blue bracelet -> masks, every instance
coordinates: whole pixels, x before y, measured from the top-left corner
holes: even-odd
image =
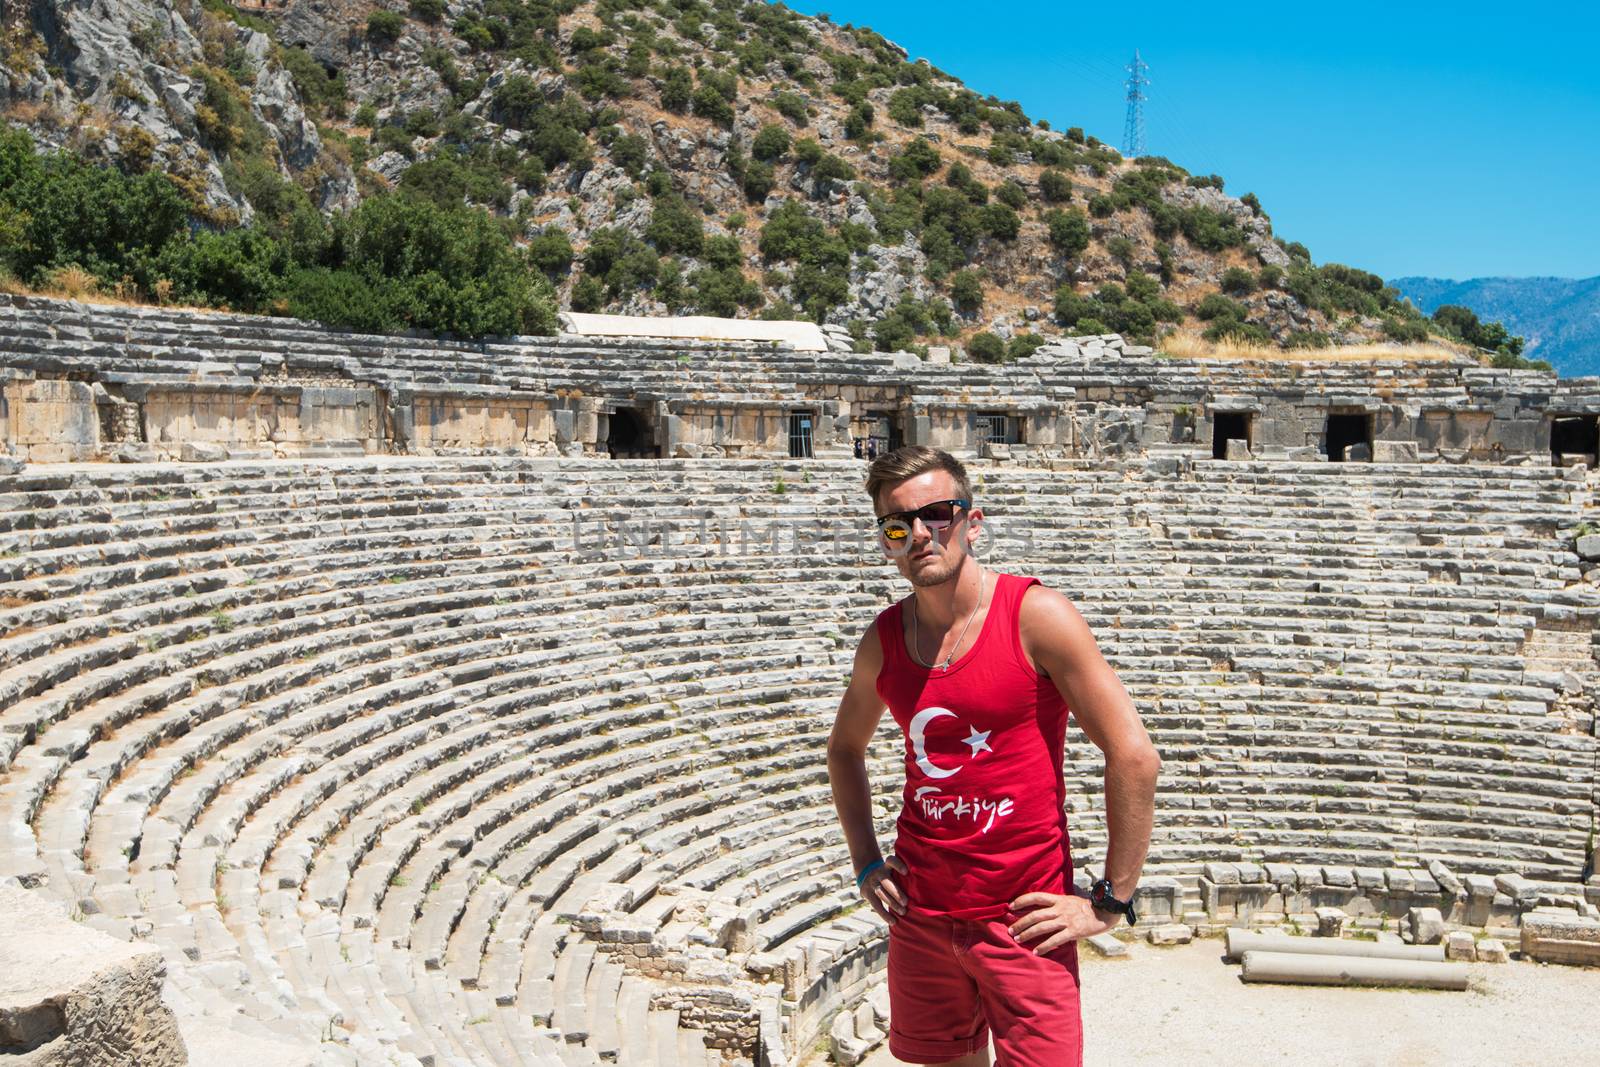
[[[885,860],[879,859],[868,864],[856,877],[856,882],[858,889],[862,886],[866,877],[876,869],[885,865]]]

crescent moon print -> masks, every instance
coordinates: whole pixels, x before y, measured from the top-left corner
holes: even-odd
[[[926,752],[925,743],[925,728],[932,719],[945,716],[956,717],[952,711],[939,707],[929,707],[917,713],[911,721],[908,730],[908,735],[912,743],[917,765],[926,776],[933,778],[945,778],[958,773],[961,767],[943,768],[933,763]]]

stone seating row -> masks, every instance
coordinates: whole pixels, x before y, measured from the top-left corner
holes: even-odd
[[[170,809],[179,816],[175,823],[161,815],[152,821],[151,831],[164,822],[169,822],[174,829],[151,833],[148,841],[141,839],[138,852],[128,866],[131,871],[129,884],[136,895],[142,887],[134,885],[133,877],[144,879],[169,874],[171,893],[177,894],[175,912],[199,912],[205,919],[186,923],[178,920],[177,926],[187,926],[187,934],[172,933],[173,944],[181,945],[181,953],[192,949],[199,960],[219,964],[259,957],[252,947],[257,943],[247,935],[252,927],[248,922],[240,929],[230,929],[233,919],[221,917],[225,910],[228,918],[245,913],[260,913],[266,917],[283,914],[288,910],[280,897],[291,894],[298,897],[301,881],[317,877],[317,870],[307,869],[306,860],[317,854],[320,844],[346,814],[352,817],[352,826],[365,805],[359,780],[376,770],[368,797],[374,797],[396,783],[414,763],[401,763],[393,769],[382,769],[394,760],[403,760],[410,752],[425,752],[445,758],[445,752],[459,752],[461,737],[472,736],[469,720],[446,710],[442,717],[420,717],[402,729],[419,729],[420,733],[383,737],[381,729],[367,733],[365,728],[352,728],[347,734],[339,734],[339,721],[330,721],[334,731],[323,741],[314,741],[306,755],[321,761],[314,766],[301,760],[307,757],[292,757],[287,761],[268,752],[260,752],[265,761],[254,772],[241,768],[223,779],[204,769],[185,781],[199,781],[202,774],[210,784],[190,789],[180,808]],[[350,918],[363,912],[376,916],[376,924],[365,926],[339,926],[339,936],[368,937],[381,932],[387,919],[389,934],[398,934],[399,945],[394,937],[373,943],[386,957],[385,967],[403,966],[419,997],[430,998],[437,1004],[437,997],[458,997],[467,992],[466,985],[472,982],[472,968],[475,960],[482,975],[494,939],[485,939],[485,932],[517,896],[508,886],[525,884],[530,886],[518,909],[526,909],[530,919],[537,904],[540,916],[552,909],[556,912],[577,909],[585,904],[580,898],[599,886],[615,883],[622,886],[635,880],[640,888],[650,885],[651,876],[659,879],[650,894],[643,894],[644,908],[656,899],[670,899],[674,894],[660,894],[659,872],[653,873],[644,861],[646,853],[635,853],[632,841],[620,840],[592,846],[578,853],[573,861],[562,865],[562,857],[550,850],[533,860],[525,854],[513,864],[505,868],[511,879],[503,882],[498,878],[478,877],[473,864],[451,864],[448,848],[442,853],[430,853],[414,871],[443,877],[428,877],[424,888],[440,882],[437,895],[417,891],[423,880],[410,881],[404,886],[389,886],[393,873],[383,877],[368,877],[363,884],[382,891],[375,907],[350,909]],[[829,823],[830,816],[826,793],[821,791],[821,782],[814,780],[809,792],[799,792],[800,806],[784,816],[773,818],[774,825],[797,825],[798,830],[773,851],[767,851],[745,872],[736,872],[709,881],[709,892],[715,897],[720,893],[732,905],[743,905],[749,915],[746,923],[755,923],[752,944],[764,945],[761,950],[779,950],[783,945],[792,944],[827,925],[830,915],[838,915],[848,902],[848,896],[831,896],[841,889],[837,861],[829,861],[808,827],[815,827],[818,833]],[[45,851],[55,859],[74,854],[74,840],[97,840],[92,817],[88,820],[88,828],[82,832],[76,828],[82,824],[83,801],[95,795],[97,788],[90,776],[69,777],[73,769],[64,765],[55,781],[47,781],[42,775],[28,780],[44,784],[40,797],[48,797],[53,789],[60,794],[55,801],[35,806],[37,829],[49,839]],[[674,592],[674,585],[681,580],[686,591],[709,574],[722,573],[733,578],[742,566],[749,570],[749,562],[700,560],[693,564],[701,569],[682,570],[682,563],[673,563],[666,569],[653,561],[643,560],[631,570],[624,565],[611,569],[610,585],[602,585],[602,589],[626,589],[627,585],[650,581],[644,600],[623,600],[618,603],[648,603],[653,596],[655,601],[667,601],[673,614],[699,607],[692,596]],[[1211,669],[1211,657],[1159,653],[1165,661],[1149,661],[1144,668],[1138,665],[1141,648],[1160,648],[1156,627],[1150,627],[1150,637],[1155,638],[1147,646],[1138,627],[1109,629],[1107,644],[1130,657],[1132,664],[1126,675],[1131,687],[1144,691],[1157,691],[1157,686],[1171,685],[1171,675]],[[83,752],[82,758],[73,763],[86,763],[86,769],[97,766],[114,781],[112,791],[120,784],[119,774],[144,763],[142,758],[116,757],[117,740],[129,728],[146,720],[146,712],[94,720],[97,728],[109,728],[109,736],[94,737],[86,750],[63,733],[58,738],[66,746],[61,752]],[[1251,672],[1262,672],[1267,677],[1315,672],[1323,661],[1311,659],[1301,649],[1308,646],[1296,646],[1298,657],[1271,656],[1278,645],[1268,643],[1261,648],[1261,656],[1256,660],[1236,645],[1232,652],[1237,653],[1228,673],[1235,676],[1226,684],[1231,689],[1248,689]],[[738,733],[736,726],[728,726],[728,737],[713,728],[709,733],[715,739],[714,750],[728,752],[728,757],[750,766],[769,766],[783,757],[778,754],[795,744],[780,733],[766,726],[763,741],[733,742]],[[627,805],[638,805],[626,810],[635,812],[652,811],[660,802],[694,804],[698,799],[687,784],[651,784],[642,777],[624,772],[621,779],[631,785],[624,793]],[[280,989],[279,981],[292,990],[306,977],[306,961],[283,949],[273,967],[260,962],[243,965],[253,973],[258,989]],[[1470,694],[1462,685],[1462,712],[1473,709],[1468,697],[1473,695],[1478,709],[1514,709],[1519,703],[1528,707],[1527,717],[1535,718],[1534,709],[1542,706],[1542,699],[1550,690],[1544,685],[1513,686],[1518,692],[1499,696],[1490,693]],[[844,594],[830,603],[827,595],[814,601],[823,615],[860,611],[875,601],[871,594],[861,601],[855,593],[846,593],[847,587],[865,587],[861,575],[848,579],[841,574],[836,578],[838,593]],[[472,678],[511,677],[502,664],[479,662],[475,656],[468,673],[461,678],[461,693],[455,695],[481,708],[485,697],[472,694]],[[1420,609],[1435,603],[1428,597],[1439,590],[1415,589],[1416,582],[1407,581],[1378,586],[1382,591],[1373,600],[1393,601],[1395,592],[1414,592]],[[1504,651],[1493,656],[1472,656],[1457,664],[1445,664],[1452,669],[1488,669],[1499,659],[1515,652],[1514,632],[1507,628]],[[1276,763],[1282,763],[1282,757],[1295,757],[1288,760],[1292,775],[1295,767],[1318,763],[1310,757],[1318,752],[1313,745],[1288,745],[1286,752],[1267,752],[1265,756]],[[840,673],[840,664],[834,663],[816,674],[816,697],[823,720],[826,724],[827,698]],[[221,661],[221,656],[250,656],[250,643],[235,646],[220,643],[197,655],[189,667]],[[1398,687],[1398,695],[1413,700],[1420,711],[1438,703],[1434,698],[1450,693],[1450,689],[1424,690],[1414,683]],[[661,673],[661,669],[649,669],[631,684],[637,693],[647,694],[674,684],[669,673]],[[1275,704],[1273,713],[1267,717],[1267,726],[1252,729],[1247,744],[1260,745],[1275,741],[1274,731],[1266,727],[1288,718],[1288,708],[1279,713]],[[441,614],[461,613],[465,611],[484,611],[495,617],[509,617],[514,605],[495,605],[479,600],[476,605],[463,608],[446,607]],[[1251,623],[1242,612],[1229,619],[1210,619],[1217,623],[1210,643],[1226,649],[1226,635],[1230,622]],[[775,682],[794,677],[794,672],[780,653],[771,663],[771,674]],[[1149,600],[1141,611],[1131,611],[1111,618],[1132,621],[1138,617],[1154,617],[1158,601]],[[381,864],[397,864],[401,871],[422,853],[390,860],[391,853],[386,853],[374,871],[394,870]],[[1338,610],[1349,615],[1378,610],[1378,605],[1356,602],[1338,604]],[[1220,572],[1225,563],[1206,559],[1195,561],[1193,568],[1211,574]],[[1553,577],[1542,568],[1531,568],[1524,576],[1541,585],[1549,585]],[[582,582],[573,581],[563,586],[563,600],[589,592]],[[467,1033],[446,1036],[456,1051],[475,1047],[467,1038]],[[1396,752],[1408,761],[1423,757],[1427,753],[1415,746],[1408,751],[1403,740]],[[531,552],[518,553],[518,558],[543,556],[548,564],[554,550],[530,545]],[[225,669],[215,688],[251,680],[247,672],[230,678]],[[1384,662],[1394,662],[1396,657],[1391,654],[1380,661],[1376,656],[1364,665],[1376,677]],[[668,877],[705,878],[692,865]],[[224,894],[231,903],[227,909],[216,908],[216,890],[225,885]],[[416,1016],[417,1005],[393,1006],[399,1017]],[[663,705],[652,712],[657,718],[684,712],[682,705],[675,710]],[[60,881],[69,885],[73,874],[69,861],[62,863]],[[740,590],[733,584],[724,584],[730,595],[730,606],[738,606]],[[1307,696],[1286,688],[1273,696],[1274,701],[1287,701],[1292,696]],[[1467,745],[1462,752],[1462,758],[1484,758],[1476,754],[1483,745]],[[286,641],[300,641],[303,649],[308,631],[285,633]],[[702,854],[701,863],[714,862],[724,853],[718,840],[717,853]],[[603,614],[603,609],[594,609],[587,620],[578,625],[595,625]],[[385,725],[405,722],[405,709],[382,721]],[[263,615],[260,619],[249,619],[234,629],[243,630],[271,618]],[[581,718],[594,712],[598,705],[581,710],[574,704],[570,712]],[[1447,649],[1451,630],[1443,629],[1435,640]],[[1505,722],[1495,725],[1515,729],[1515,714],[1498,717]],[[1285,807],[1294,814],[1301,806],[1297,792]],[[1289,622],[1294,600],[1285,600],[1283,622]],[[1217,714],[1209,719],[1202,716],[1202,725],[1225,725]],[[440,991],[440,974],[459,985],[459,990],[446,985]],[[585,825],[575,821],[568,829],[580,838]],[[803,581],[794,587],[804,597],[813,593]],[[1189,558],[1189,554],[1179,545],[1174,545],[1175,558]],[[1191,856],[1203,856],[1203,837],[1195,837],[1198,847]],[[1470,617],[1445,623],[1445,627],[1470,624]],[[285,788],[296,781],[302,788],[298,797]],[[1073,527],[1064,525],[1052,535],[1067,536]],[[873,578],[870,587],[886,590],[886,583]],[[775,616],[764,625],[791,625]],[[505,850],[508,857],[521,847],[508,842]],[[389,953],[402,952],[403,964],[389,958]],[[740,697],[758,696],[760,689],[738,693]],[[1115,591],[1110,584],[1100,587],[1109,598]],[[762,864],[769,864],[775,869],[763,878]],[[433,976],[426,985],[418,985],[418,976]],[[1428,646],[1418,646],[1418,655],[1435,651]],[[666,888],[695,888],[681,881]],[[818,650],[837,651],[837,645],[831,642]],[[514,825],[515,816],[508,816],[499,825]],[[1409,574],[1412,580],[1427,576],[1420,570]],[[99,849],[93,849],[94,863],[99,871]],[[194,805],[194,819],[186,825],[190,805]],[[581,866],[594,861],[594,869],[584,873]],[[543,889],[533,889],[533,883],[544,877]],[[247,890],[252,877],[257,884],[253,894]],[[104,756],[90,757],[97,744]],[[1370,686],[1371,677],[1351,684]],[[1225,702],[1235,693],[1215,694]],[[670,736],[658,737],[658,744],[670,743]],[[144,911],[135,914],[132,921],[143,921]],[[681,808],[684,818],[690,820],[690,808]],[[162,863],[162,856],[171,856],[168,865],[149,865]],[[1138,534],[1143,539],[1154,539],[1154,534]],[[1386,689],[1385,696],[1394,696],[1396,689]],[[585,565],[559,565],[571,569],[578,569]],[[1196,692],[1195,700],[1212,696]],[[671,924],[658,922],[658,932]],[[168,936],[168,926],[162,925],[162,936]],[[336,766],[347,766],[350,771],[336,771]],[[116,837],[106,837],[107,849]],[[210,893],[210,908],[202,901]],[[1294,781],[1289,777],[1281,777],[1273,781]],[[429,1042],[439,1036],[429,1031]],[[373,574],[382,574],[380,566],[373,569]],[[666,912],[660,912],[655,918],[666,918]],[[260,664],[269,664],[270,659],[259,659]],[[436,858],[440,866],[428,867]],[[599,840],[591,833],[585,840]],[[1072,577],[1072,569],[1067,568],[1064,574]],[[1179,597],[1178,603],[1187,603],[1186,597]],[[293,553],[293,545],[285,544],[286,549]],[[211,912],[216,912],[216,922],[210,919]],[[1314,633],[1302,625],[1301,632]],[[1446,676],[1437,681],[1455,681]],[[1207,794],[1197,789],[1197,798]],[[118,885],[117,881],[108,881],[107,886]],[[163,923],[172,917],[163,913]],[[247,589],[259,589],[260,582]],[[1311,605],[1318,609],[1334,609],[1316,605]],[[1363,729],[1370,729],[1370,723],[1363,723]],[[147,750],[134,745],[136,752]],[[430,696],[424,691],[419,691],[419,696]],[[550,694],[540,694],[549,702]],[[1366,712],[1358,704],[1356,712]],[[683,789],[689,792],[677,793],[674,789]],[[118,869],[113,861],[109,870]],[[1319,781],[1307,779],[1313,786]],[[760,491],[760,481],[753,485]],[[699,843],[685,843],[681,848]],[[291,939],[284,944],[298,944]],[[68,786],[66,790],[61,789],[62,782]],[[271,937],[283,934],[281,929]],[[1200,690],[1209,686],[1193,686]],[[370,756],[371,763],[362,764]],[[752,623],[759,616],[751,615]],[[389,585],[379,582],[385,590]],[[324,780],[329,785],[317,785]],[[1329,814],[1339,814],[1338,808]],[[1446,556],[1450,547],[1444,546]],[[358,581],[352,588],[361,587]],[[794,568],[798,576],[801,568]],[[46,726],[46,734],[53,727]],[[232,589],[232,582],[225,588]]]

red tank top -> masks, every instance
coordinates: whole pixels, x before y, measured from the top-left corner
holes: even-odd
[[[999,917],[1019,894],[1036,891],[1064,894],[1073,877],[1064,805],[1063,754],[1068,707],[1052,682],[1031,668],[1023,652],[1017,624],[1023,592],[1039,580],[991,572],[992,602],[974,645],[945,671],[922,667],[907,653],[901,602],[880,613],[876,624],[884,659],[875,687],[905,734],[906,781],[895,852],[909,870],[902,880],[911,906],[923,911],[971,919]]]

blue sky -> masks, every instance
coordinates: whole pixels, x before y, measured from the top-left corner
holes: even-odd
[[[1425,4],[1352,2],[1339,5],[1052,3],[976,4],[951,0],[868,2],[791,2],[795,10],[871,27],[983,93],[1019,101],[1030,116],[1061,128],[1076,124],[1120,149],[1124,116],[1123,68],[1137,46],[1150,68],[1146,151],[1167,156],[1193,172],[1222,174],[1232,194],[1256,191],[1280,235],[1307,244],[1317,262],[1340,261],[1387,276],[1600,276],[1600,7],[1586,4]]]

